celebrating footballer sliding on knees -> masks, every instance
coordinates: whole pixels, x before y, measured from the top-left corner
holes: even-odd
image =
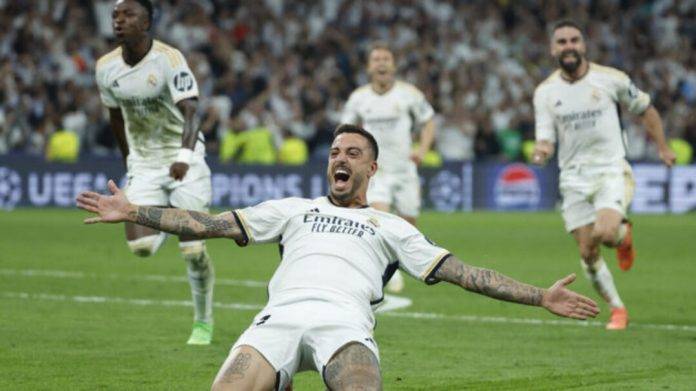
[[[330,151],[327,172],[330,194],[316,199],[289,198],[264,202],[258,205],[216,215],[195,211],[132,204],[113,181],[109,181],[110,196],[85,191],[76,198],[78,207],[98,215],[85,219],[86,223],[108,223],[131,222],[174,234],[198,238],[231,238],[241,245],[275,242],[282,245],[282,259],[270,282],[268,302],[249,327],[238,339],[214,380],[213,389],[284,389],[299,367],[318,370],[329,389],[339,389],[346,380],[366,390],[382,389],[378,347],[372,336],[375,323],[373,307],[383,301],[383,283],[397,267],[413,277],[429,284],[446,281],[470,291],[501,300],[542,307],[557,315],[578,319],[594,318],[599,311],[595,302],[566,288],[576,277],[571,274],[545,289],[519,282],[496,271],[465,264],[445,249],[432,244],[413,226],[400,217],[369,207],[366,203],[366,190],[371,177],[377,172],[379,149],[373,136],[362,128],[343,124],[336,129]]]

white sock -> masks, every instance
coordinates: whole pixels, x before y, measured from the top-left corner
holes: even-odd
[[[159,232],[158,234],[149,235],[136,239],[128,241],[127,243],[131,251],[135,254],[142,257],[147,257],[155,254],[165,241],[167,234],[163,232]]]
[[[621,245],[622,242],[628,230],[627,224],[626,223],[622,223],[619,227],[615,244],[618,246]]]
[[[615,286],[612,275],[601,256],[600,256],[593,265],[589,266],[582,260],[580,261],[586,276],[592,283],[596,291],[609,303],[612,308],[623,308],[624,306]]]
[[[194,307],[194,321],[212,324],[213,287],[214,283],[214,269],[205,247],[205,242],[201,241],[190,241],[188,242],[180,242],[179,246],[182,254],[187,263],[187,271]]]

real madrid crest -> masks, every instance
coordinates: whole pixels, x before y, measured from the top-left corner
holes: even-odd
[[[601,100],[601,96],[599,90],[598,91],[595,87],[592,91],[591,97],[594,102],[598,102]]]
[[[149,74],[147,78],[147,84],[152,87],[156,87],[157,85],[157,79],[155,75],[153,74]]]

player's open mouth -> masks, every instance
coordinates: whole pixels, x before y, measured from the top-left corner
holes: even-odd
[[[339,168],[335,170],[333,175],[334,181],[337,185],[345,185],[349,179],[351,174],[349,170],[345,168]]]
[[[569,50],[564,52],[561,54],[561,59],[564,60],[568,59],[569,58],[574,60],[578,60],[580,58],[579,53],[573,50]]]

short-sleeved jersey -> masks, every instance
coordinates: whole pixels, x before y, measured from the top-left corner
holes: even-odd
[[[120,108],[123,114],[127,139],[129,147],[129,162],[164,164],[173,162],[182,144],[184,117],[176,105],[181,100],[198,97],[198,87],[194,76],[180,51],[155,39],[150,50],[141,61],[133,66],[127,65],[123,59],[121,47],[101,57],[96,64],[96,80],[103,104],[110,108]],[[204,154],[203,138],[201,134],[195,149],[196,154]]]
[[[372,317],[371,307],[383,299],[383,287],[397,267],[427,283],[437,282],[433,276],[436,270],[449,255],[447,251],[433,244],[413,226],[398,216],[369,208],[346,208],[333,205],[327,196],[315,199],[290,198],[269,201],[233,212],[246,238],[239,244],[279,242],[282,260],[269,284],[269,305],[283,305],[304,300],[324,300],[349,305],[362,311]]]
[[[422,92],[409,83],[397,80],[392,88],[383,94],[378,94],[369,84],[356,89],[350,96],[343,111],[341,123],[360,124],[375,137],[380,150],[378,162],[382,171],[391,172],[415,171],[415,165],[410,159],[412,140],[411,132],[415,125],[421,125],[434,117],[434,111]]]
[[[650,106],[650,97],[636,87],[625,73],[612,68],[590,63],[588,72],[583,78],[571,83],[562,78],[559,69],[537,87],[534,96],[534,103],[536,126],[536,140],[558,141],[558,160],[561,169],[574,165],[598,165],[613,164],[625,158],[625,136],[621,129],[618,104],[622,105],[635,114],[643,113]]]

